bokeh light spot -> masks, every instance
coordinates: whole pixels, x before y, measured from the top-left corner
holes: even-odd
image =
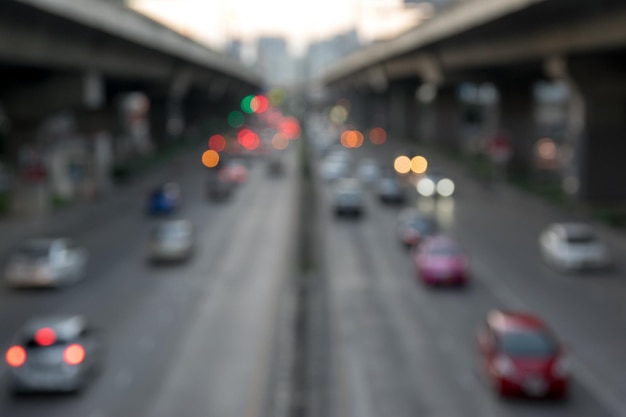
[[[234,128],[240,127],[244,124],[245,118],[245,117],[241,112],[237,111],[233,111],[229,113],[228,118],[228,125]]]
[[[244,97],[241,102],[241,107],[242,111],[249,114],[254,112],[253,108],[252,107],[252,103],[255,97],[256,96],[251,95],[247,95],[249,96]]]
[[[387,137],[387,133],[386,132],[383,128],[378,127],[371,130],[369,136],[371,143],[378,145],[385,143]]]
[[[278,88],[274,88],[276,89],[272,89],[268,95],[270,104],[273,106],[279,106],[284,100],[284,91]]]
[[[214,135],[209,138],[209,149],[216,150],[214,151],[220,152],[224,150],[226,146],[226,139],[221,135]]]
[[[275,149],[279,150],[283,150],[287,148],[289,144],[289,139],[284,135],[280,133],[278,133],[273,136],[272,141],[272,145]]]
[[[443,197],[448,197],[453,195],[455,189],[455,185],[453,181],[447,178],[446,178],[439,180],[436,186],[436,189],[438,194]]]
[[[426,158],[422,156],[416,156],[411,159],[411,164],[410,168],[413,173],[418,174],[423,174],[427,169],[428,164]]]
[[[26,359],[26,352],[24,348],[20,346],[13,346],[7,350],[5,357],[7,364],[13,367],[17,367],[21,366],[25,363]]]
[[[418,181],[416,187],[419,194],[425,197],[429,197],[433,196],[436,190],[436,186],[434,182],[434,181],[429,178],[423,178]]]
[[[398,156],[394,161],[394,168],[397,173],[400,174],[404,175],[409,173],[411,169],[411,160],[408,156],[402,155],[403,156]]]
[[[259,114],[263,113],[267,111],[269,107],[269,101],[265,96],[261,95],[258,95],[254,97],[253,101],[254,105],[253,107],[254,112]]]
[[[43,346],[49,346],[53,345],[56,341],[56,334],[54,330],[50,328],[41,328],[35,332],[34,336],[34,340],[38,345]]]
[[[208,168],[212,168],[216,167],[219,163],[220,157],[217,151],[212,149],[205,151],[202,156],[202,164]]]
[[[72,344],[65,349],[64,354],[64,359],[67,364],[73,365],[77,365],[83,362],[85,355],[85,350],[81,345],[77,344]]]
[[[539,157],[540,158],[547,161],[551,161],[555,159],[557,155],[556,145],[552,139],[548,138],[543,138],[537,142],[536,147],[536,151]]]
[[[248,129],[242,129],[237,136],[237,140],[239,144],[248,150],[254,150],[258,148],[260,143],[260,139],[258,135],[252,131]]]
[[[298,120],[292,117],[287,117],[280,122],[278,127],[278,131],[290,139],[296,139],[300,136],[301,132],[300,124]]]
[[[347,148],[356,148],[361,147],[364,141],[364,137],[362,133],[356,130],[348,130],[343,132],[340,138],[340,141],[343,146]]]
[[[331,121],[332,122],[336,124],[341,124],[345,123],[348,117],[348,110],[344,107],[340,105],[336,105],[331,108],[330,112],[329,117]]]

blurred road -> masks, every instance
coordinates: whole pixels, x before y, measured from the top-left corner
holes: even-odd
[[[90,252],[87,279],[76,286],[59,290],[15,291],[0,287],[0,333],[3,352],[24,320],[32,316],[62,312],[84,314],[104,331],[107,348],[105,370],[86,391],[77,396],[28,396],[12,398],[7,391],[4,371],[0,393],[0,417],[49,416],[103,417],[142,416],[256,416],[262,414],[271,375],[269,367],[275,336],[278,299],[286,277],[293,265],[295,198],[295,153],[288,160],[288,174],[278,179],[268,178],[263,161],[255,161],[248,181],[237,189],[232,200],[222,203],[210,203],[205,196],[206,170],[199,162],[203,150],[198,149],[176,175],[166,168],[153,176],[154,180],[175,180],[181,184],[184,202],[180,216],[190,219],[197,227],[198,249],[193,260],[185,265],[151,266],[145,262],[145,243],[153,220],[144,215],[148,190],[136,192],[121,200],[114,210],[72,236]]]
[[[427,289],[416,280],[408,251],[401,246],[395,235],[395,223],[398,209],[381,205],[372,191],[368,196],[365,216],[360,220],[335,218],[330,202],[331,184],[318,182],[318,190],[321,196],[320,241],[329,288],[335,366],[332,371],[340,391],[333,415],[359,417],[382,416],[479,416],[483,417],[534,416],[574,417],[626,415],[626,365],[622,357],[626,349],[626,283],[623,279],[626,258],[623,246],[612,246],[619,265],[613,273],[575,276],[562,275],[543,264],[537,246],[538,233],[550,222],[564,220],[557,211],[531,201],[485,191],[462,171],[427,154],[431,164],[447,170],[456,183],[458,191],[453,198],[436,201],[429,198],[418,199],[415,191],[410,204],[436,216],[446,232],[458,238],[471,257],[472,282],[467,289]],[[516,400],[502,401],[496,397],[478,371],[474,332],[489,310],[498,307],[526,309],[539,314],[556,330],[574,356],[573,384],[570,398],[563,402]],[[367,146],[353,151],[356,161],[364,157],[374,157],[390,168],[399,149],[407,149],[407,144],[388,143],[377,149]]]

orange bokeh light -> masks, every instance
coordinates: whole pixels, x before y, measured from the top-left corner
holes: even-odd
[[[208,143],[209,145],[209,149],[216,150],[214,151],[220,152],[224,150],[226,146],[226,139],[221,135],[218,134],[211,136]]]
[[[340,137],[340,141],[343,146],[347,148],[358,148],[362,146],[364,141],[364,137],[362,133],[356,130],[345,130]]]
[[[411,159],[411,163],[410,168],[413,173],[418,174],[422,174],[427,171],[428,163],[425,157],[421,156],[416,156]]]
[[[378,127],[371,130],[369,136],[371,142],[376,145],[380,145],[386,142],[387,134],[386,131],[382,128]]]
[[[209,168],[213,168],[217,166],[219,162],[220,158],[218,152],[212,149],[205,151],[202,156],[202,161],[203,165]]]
[[[408,157],[403,155],[398,157],[394,160],[394,168],[397,173],[402,175],[407,174],[410,172],[411,168],[411,159]]]

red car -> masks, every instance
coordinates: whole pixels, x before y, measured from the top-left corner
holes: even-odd
[[[454,284],[461,285],[467,283],[469,264],[468,259],[459,246],[453,239],[443,236],[432,236],[425,239],[413,252],[413,259],[417,275],[424,283],[432,285],[445,284]]]
[[[241,184],[247,181],[248,175],[248,169],[243,161],[237,160],[232,160],[225,165],[219,172],[219,176],[221,180],[227,183]]]
[[[489,312],[484,326],[478,331],[478,346],[482,367],[497,393],[502,396],[556,397],[561,398],[566,396],[569,383],[569,360],[561,344],[545,323],[537,317],[527,313],[503,311]]]

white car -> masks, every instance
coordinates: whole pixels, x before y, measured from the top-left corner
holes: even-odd
[[[591,226],[583,223],[554,223],[547,228],[539,237],[539,244],[542,255],[546,262],[562,270],[600,269],[610,267],[611,263],[609,252],[605,245],[597,239]]]
[[[348,163],[342,160],[325,160],[322,164],[320,168],[320,174],[323,180],[328,181],[335,181],[341,178],[346,177],[349,173],[349,167]]]
[[[380,178],[381,172],[378,164],[376,160],[370,159],[364,159],[359,165],[358,170],[358,174],[359,178],[363,183],[370,184],[374,182]]]
[[[8,285],[14,287],[55,287],[72,284],[84,278],[87,259],[87,251],[70,239],[64,238],[55,238],[53,239],[34,239],[27,242],[10,257],[5,270],[5,280]]]
[[[158,224],[152,229],[150,239],[148,245],[148,259],[153,262],[166,261],[181,261],[186,260],[192,256],[195,244],[195,233],[192,225],[190,221],[177,219],[164,221]]]

